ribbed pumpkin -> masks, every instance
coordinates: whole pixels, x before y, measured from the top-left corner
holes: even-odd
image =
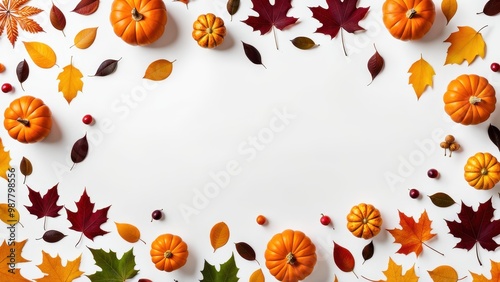
[[[266,267],[268,268],[270,272],[278,281],[291,282],[296,282],[304,279],[311,274],[317,261],[316,248],[310,239],[303,232],[287,229],[281,233],[275,234],[268,243],[265,252]]]
[[[192,35],[193,39],[197,41],[198,45],[205,48],[213,48],[221,44],[224,40],[226,33],[226,29],[223,20],[211,13],[200,15],[193,24],[193,30]]]
[[[464,176],[469,185],[479,190],[488,190],[493,188],[500,180],[500,165],[495,157],[489,153],[478,152],[473,156],[468,159],[464,168]]]
[[[392,36],[403,41],[421,39],[431,28],[434,22],[436,13],[434,4],[432,0],[386,0],[383,5],[382,9],[383,15],[383,21],[386,27]]]
[[[163,35],[167,21],[167,14],[166,7],[163,0],[114,0],[111,7],[110,20],[111,24],[116,35],[123,39],[127,43],[133,45],[149,45],[156,41]]]
[[[472,125],[481,123],[487,120],[492,112],[495,110],[496,100],[495,89],[491,86],[486,78],[473,74],[463,74],[450,82],[443,96],[443,100],[445,104],[445,112],[456,122],[465,125]]]
[[[380,232],[383,221],[380,212],[373,205],[364,203],[360,203],[360,204],[353,206],[347,216],[347,228],[354,236],[365,239],[369,239],[375,236]]]
[[[34,143],[42,140],[50,133],[52,125],[52,115],[50,110],[41,99],[26,95],[12,101],[4,113],[4,126],[10,136],[22,143]]]
[[[164,271],[169,272],[176,270],[180,268],[186,264],[189,253],[187,244],[182,240],[182,238],[176,235],[167,233],[158,236],[152,243],[150,253],[152,261],[157,269]]]

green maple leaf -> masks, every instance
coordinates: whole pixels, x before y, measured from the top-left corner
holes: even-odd
[[[237,282],[240,280],[237,276],[239,269],[236,265],[234,258],[234,252],[228,261],[224,263],[220,266],[220,271],[217,271],[216,266],[209,264],[205,259],[203,271],[201,271],[203,278],[200,282]]]
[[[98,271],[91,275],[88,275],[88,278],[93,282],[123,282],[127,280],[134,277],[139,271],[134,269],[136,264],[135,263],[135,257],[133,253],[133,248],[123,254],[123,256],[118,260],[116,253],[112,251],[106,252],[101,249],[95,249],[89,248],[89,249],[93,255],[96,265],[100,267],[102,271]]]

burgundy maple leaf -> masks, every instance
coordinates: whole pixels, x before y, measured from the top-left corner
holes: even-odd
[[[67,214],[67,218],[73,225],[69,228],[83,233],[76,245],[78,245],[81,240],[83,235],[92,240],[97,236],[101,236],[110,233],[101,229],[101,225],[108,221],[107,214],[110,206],[100,209],[93,212],[94,208],[94,203],[91,202],[89,197],[85,189],[79,201],[76,202],[77,210],[76,212],[71,211],[65,207]]]
[[[343,50],[345,55],[348,56],[344,46],[342,29],[350,33],[353,33],[357,31],[363,31],[364,29],[359,25],[359,21],[363,19],[368,11],[370,7],[356,7],[358,0],[326,0],[328,8],[316,7],[309,7],[312,12],[312,16],[319,21],[322,25],[321,27],[317,28],[316,33],[322,33],[326,35],[330,35],[332,39],[337,36],[340,31]]]
[[[36,192],[28,186],[29,194],[28,196],[32,206],[25,206],[30,213],[31,214],[37,216],[37,219],[44,218],[44,231],[46,224],[46,217],[56,217],[60,216],[59,212],[63,206],[56,205],[59,198],[59,195],[57,190],[58,184],[56,184],[46,192],[45,196],[41,196],[40,192]]]
[[[495,210],[492,205],[492,200],[491,198],[484,203],[480,203],[476,212],[471,207],[467,206],[462,202],[460,214],[458,213],[459,222],[445,220],[452,235],[461,240],[456,244],[455,248],[460,248],[470,250],[476,245],[476,255],[480,265],[482,264],[479,258],[477,244],[489,251],[493,251],[500,245],[492,239],[496,236],[500,234],[500,220],[492,220]]]
[[[287,14],[289,10],[292,6],[291,4],[291,0],[276,0],[273,6],[270,4],[269,0],[252,0],[253,8],[259,15],[258,17],[254,16],[250,16],[245,20],[243,22],[252,27],[254,31],[260,30],[261,35],[267,34],[272,28],[275,40],[276,48],[279,49],[276,38],[275,28],[282,30],[287,27],[295,23],[299,19],[294,17],[288,17]]]

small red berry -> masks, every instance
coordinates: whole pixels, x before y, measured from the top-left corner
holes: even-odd
[[[4,83],[1,87],[2,92],[7,93],[11,91],[12,91],[13,88],[11,84],[9,83]]]
[[[257,224],[262,225],[264,225],[265,224],[267,220],[265,216],[261,215],[258,215],[256,219]]]
[[[154,210],[151,215],[152,218],[151,221],[155,220],[159,220],[163,217],[163,213],[162,210]]]
[[[92,123],[93,122],[93,118],[92,115],[88,114],[86,115],[84,115],[82,119],[82,121],[83,123],[88,125]]]
[[[500,64],[495,62],[493,63],[492,63],[490,67],[493,72],[497,72],[500,71]]]
[[[320,222],[321,224],[327,226],[325,225],[329,225],[331,222],[331,218],[329,216],[322,214],[321,213]]]
[[[419,190],[418,190],[414,188],[412,188],[411,190],[410,188],[409,195],[410,197],[414,199],[418,198],[420,194]]]
[[[427,172],[428,177],[431,178],[437,178],[439,176],[439,172],[436,169],[432,168],[433,169],[429,169]]]

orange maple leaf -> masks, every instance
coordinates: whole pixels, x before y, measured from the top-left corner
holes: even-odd
[[[64,267],[62,264],[61,259],[58,254],[54,258],[49,254],[43,251],[42,252],[43,256],[43,260],[42,264],[38,265],[39,269],[47,275],[39,279],[35,279],[36,282],[63,281],[72,281],[75,279],[80,277],[84,272],[80,271],[79,266],[80,268],[81,255],[72,261],[68,261]]]
[[[477,56],[484,58],[485,56],[486,44],[480,32],[484,27],[477,31],[472,28],[468,26],[459,26],[458,31],[451,34],[444,42],[452,43],[451,44],[448,49],[446,58],[445,65],[450,64],[461,64],[465,61],[467,61],[469,65],[474,61]]]
[[[427,241],[433,238],[436,234],[431,234],[431,225],[432,221],[428,217],[427,212],[424,210],[420,217],[418,223],[411,217],[406,216],[405,214],[399,211],[400,223],[402,229],[397,229],[387,230],[395,239],[395,243],[399,243],[403,246],[396,252],[407,255],[415,251],[417,258],[422,251],[424,245],[442,255],[443,254],[434,249],[425,243]]]
[[[19,28],[25,31],[32,33],[42,32],[43,28],[35,21],[29,17],[40,13],[44,10],[34,7],[30,6],[22,6],[31,0],[2,0],[0,3],[0,37],[5,29],[7,36],[13,47],[14,46],[19,34]]]
[[[416,276],[414,266],[413,266],[409,269],[403,274],[402,270],[402,266],[395,263],[392,259],[393,258],[389,258],[388,268],[387,270],[383,272],[387,278],[386,282],[416,282],[420,279]]]
[[[16,267],[18,263],[29,262],[29,260],[25,259],[21,254],[23,248],[27,241],[28,240],[20,241],[11,241],[7,242],[4,240],[0,246],[0,281],[6,281],[27,282],[31,281],[27,279],[20,274],[20,269]]]
[[[473,281],[474,282],[489,282],[500,281],[500,262],[497,262],[491,261],[491,268],[490,272],[492,277],[491,279],[486,278],[485,276],[481,274],[471,273]]]

